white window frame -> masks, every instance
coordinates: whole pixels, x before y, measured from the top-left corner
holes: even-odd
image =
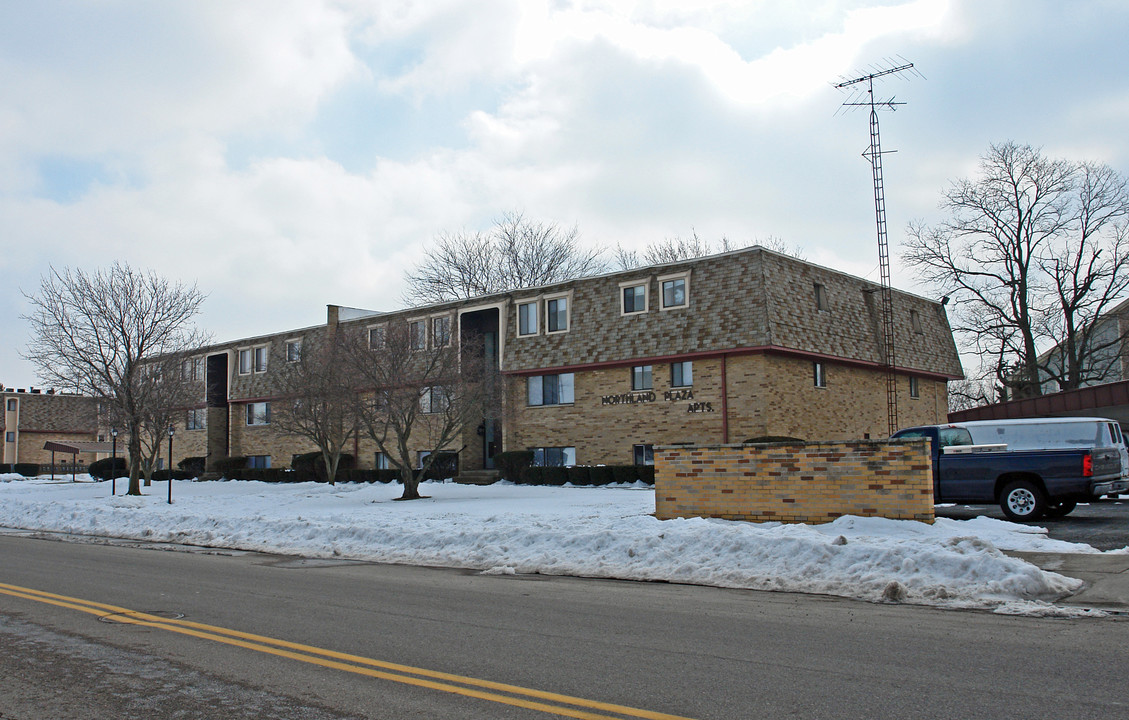
[[[414,352],[425,351],[428,346],[428,323],[426,318],[417,318],[408,321],[409,349]],[[417,338],[416,326],[420,328]]]
[[[817,311],[828,312],[830,309],[826,286],[822,283],[815,282],[813,285],[813,291]]]
[[[571,331],[572,292],[568,292],[543,297],[545,335],[551,335],[563,334]],[[565,300],[565,325],[564,329],[551,330],[549,321],[550,311],[549,309],[551,302]]]
[[[688,309],[690,305],[691,291],[691,274],[689,270],[681,273],[676,273],[658,277],[657,281],[659,293],[659,306],[661,311],[680,310]],[[684,303],[676,305],[667,305],[664,284],[667,282],[677,281],[678,280],[684,280]]]
[[[517,302],[516,328],[518,337],[530,337],[539,335],[541,330],[540,315],[540,299],[535,299]],[[522,312],[522,308],[532,306],[532,313],[530,316],[534,325],[532,332],[528,332],[522,333],[521,328]]]
[[[252,374],[254,365],[252,348],[238,348],[236,355],[236,370],[238,375],[248,375]],[[246,356],[247,361],[245,367],[243,361]]]
[[[913,333],[918,334],[924,334],[924,330],[921,322],[920,313],[915,309],[910,309],[910,322]]]
[[[386,324],[381,324],[367,327],[368,333],[368,344],[370,350],[375,350],[384,349],[387,342],[387,328]],[[374,343],[374,337],[378,339],[378,343]]]
[[[300,362],[301,358],[302,340],[301,338],[285,340],[285,358],[287,363],[293,363]],[[291,348],[295,349],[292,358]]]
[[[646,391],[654,389],[654,369],[653,365],[640,365],[631,367],[631,391]],[[637,379],[641,383],[637,388]]]
[[[692,361],[687,360],[670,363],[670,370],[671,373],[670,384],[672,388],[687,388],[693,386],[693,365]],[[675,366],[682,366],[682,384],[676,384],[675,382]]]
[[[245,422],[247,426],[253,427],[270,425],[270,401],[261,402],[247,403],[245,406]],[[260,422],[255,421],[261,416],[253,409],[257,406],[263,406],[264,410],[262,416],[263,420]]]
[[[650,278],[645,279],[638,279],[619,283],[619,303],[621,316],[636,315],[646,314],[651,311],[650,288]],[[640,287],[644,288],[643,299],[644,306],[642,310],[635,310],[629,311],[626,309],[625,296],[624,294],[627,289]]]
[[[558,373],[532,376],[527,376],[527,405],[531,407],[552,407],[566,405],[573,405],[575,401],[575,373]],[[548,403],[544,402],[544,377],[557,377],[557,402]]]
[[[259,374],[267,372],[269,361],[269,345],[259,345],[252,348],[252,366],[254,374]],[[262,363],[260,367],[259,361],[261,357]]]
[[[452,317],[448,314],[444,314],[430,317],[430,327],[432,347],[438,348],[450,346],[452,341]],[[445,336],[441,337],[436,331],[436,324],[443,321],[446,323]],[[441,338],[445,342],[438,342]]]

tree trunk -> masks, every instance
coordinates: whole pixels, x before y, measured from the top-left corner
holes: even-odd
[[[421,499],[418,489],[422,470],[418,472],[412,471],[408,473],[408,477],[404,482],[404,489],[400,500],[406,500]]]
[[[128,495],[141,496],[140,473],[141,442],[139,433],[140,429],[137,424],[130,422],[130,434],[128,446],[130,457],[130,471]]]

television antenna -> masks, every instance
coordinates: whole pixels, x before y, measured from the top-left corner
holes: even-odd
[[[874,93],[874,80],[889,75],[903,75],[911,71],[917,76],[924,77],[914,69],[913,63],[904,62],[898,65],[889,64],[884,68],[875,68],[873,72],[858,77],[845,79],[834,86],[841,91],[851,87],[855,92],[847,102],[841,103],[843,108],[870,107],[870,145],[861,155],[871,163],[872,171],[880,271],[881,318],[883,334],[883,365],[885,369],[889,435],[898,430],[897,382],[893,316],[893,306],[882,163],[878,109],[896,110],[896,106],[906,104],[895,100],[893,96],[885,100],[876,100]]]

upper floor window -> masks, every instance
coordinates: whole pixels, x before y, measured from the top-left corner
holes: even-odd
[[[370,349],[381,349],[385,346],[386,334],[386,329],[383,325],[376,327],[369,328],[369,345]]]
[[[207,414],[206,409],[192,409],[187,411],[186,426],[186,430],[200,430],[206,428],[206,418]]]
[[[238,352],[238,373],[242,375],[245,374],[250,374],[252,370],[252,351],[249,349],[240,349]]]
[[[6,442],[12,443],[16,442],[16,433],[13,431],[7,431],[5,436]]]
[[[829,310],[829,305],[825,285],[818,283],[814,283],[814,296],[817,309],[823,311]]]
[[[537,309],[538,303],[535,301],[531,302],[518,304],[518,335],[535,335],[538,331],[538,314]]]
[[[559,297],[546,300],[546,329],[548,333],[561,332],[569,330],[568,297]]]
[[[445,347],[449,345],[451,340],[451,318],[447,316],[433,318],[432,323],[432,338],[435,347]]]
[[[649,365],[643,366],[634,366],[632,369],[632,390],[649,390],[653,388],[653,366]]]
[[[647,311],[647,287],[646,283],[624,286],[621,288],[622,296],[622,301],[621,310],[622,314],[642,313]]]
[[[258,402],[256,403],[248,403],[246,406],[246,424],[250,426],[255,425],[266,425],[270,424],[270,402]]]
[[[688,277],[684,275],[683,276],[660,279],[660,283],[662,300],[661,304],[663,309],[686,307],[688,304]]]
[[[825,369],[824,363],[816,361],[818,362],[813,362],[813,379],[815,387],[823,388],[827,387]]]
[[[412,350],[422,350],[426,348],[426,325],[424,321],[420,320],[409,323],[410,346]]]
[[[920,334],[924,334],[923,327],[922,327],[920,315],[917,310],[910,309],[910,316],[911,328],[914,333]]]
[[[671,387],[687,387],[692,386],[693,382],[692,369],[692,362],[690,361],[671,363]]]
[[[17,400],[14,398],[9,398],[7,401],[7,411],[15,411],[17,408]]]
[[[911,376],[909,379],[909,391],[910,397],[916,399],[920,397],[919,378]]]
[[[451,401],[449,390],[443,386],[431,386],[422,389],[420,392],[420,409],[422,413],[429,414],[440,413],[444,412],[450,407]]]
[[[288,363],[292,363],[299,362],[301,357],[301,340],[292,340],[286,342],[286,359]]]
[[[568,404],[574,403],[574,376],[571,372],[557,375],[530,376],[527,381],[527,393],[528,405],[533,406]]]
[[[203,358],[190,358],[183,361],[182,366],[182,379],[188,381],[198,381],[203,379]]]

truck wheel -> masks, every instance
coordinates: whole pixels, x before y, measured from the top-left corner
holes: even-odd
[[[1037,519],[1043,515],[1047,507],[1047,501],[1041,490],[1034,484],[1025,480],[1016,480],[1005,486],[1000,498],[1000,505],[1003,512],[1011,521],[1027,521]]]
[[[1065,501],[1055,504],[1048,504],[1045,513],[1046,517],[1053,518],[1059,518],[1064,517],[1073,511],[1077,505],[1077,501]]]

